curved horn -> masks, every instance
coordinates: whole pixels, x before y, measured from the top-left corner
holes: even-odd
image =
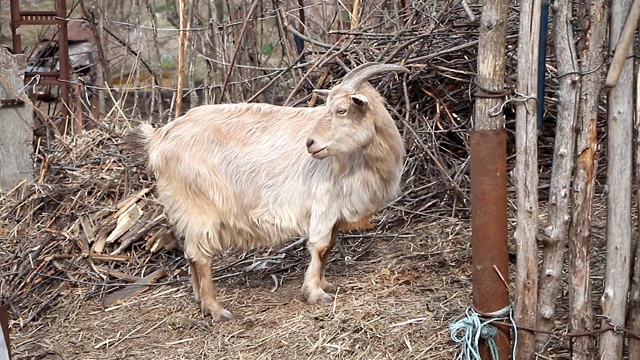
[[[409,72],[409,70],[403,66],[392,64],[365,63],[353,69],[353,70],[343,77],[342,85],[350,89],[355,90],[372,76],[377,74],[392,71],[396,71]]]

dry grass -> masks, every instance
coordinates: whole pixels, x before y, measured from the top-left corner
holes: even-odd
[[[431,240],[432,236],[418,236],[402,241],[376,241],[375,256],[347,264],[341,259],[334,257],[329,268],[329,276],[340,286],[335,301],[331,306],[311,306],[304,303],[299,293],[303,272],[298,268],[282,277],[284,284],[274,292],[269,292],[274,283],[270,277],[255,274],[219,281],[222,300],[239,316],[237,321],[212,325],[197,308],[187,283],[162,286],[114,310],[106,311],[100,308],[95,297],[82,287],[74,289],[74,296],[60,310],[42,319],[38,327],[18,330],[14,335],[17,358],[26,358],[30,355],[52,351],[66,358],[100,359],[104,358],[169,359],[284,359],[307,358],[371,359],[382,358],[405,359],[414,358],[451,359],[454,349],[449,342],[447,326],[466,307],[469,281],[468,267],[461,263],[460,254],[468,254],[464,233],[460,233],[452,240],[460,249]],[[434,253],[440,253],[441,261],[450,262],[446,268],[438,261],[430,261]],[[61,329],[52,335],[51,329]],[[457,222],[451,219],[444,223]]]

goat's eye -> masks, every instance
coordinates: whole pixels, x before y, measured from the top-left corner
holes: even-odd
[[[347,109],[342,108],[338,108],[336,111],[337,114],[342,115],[343,115],[347,113]]]

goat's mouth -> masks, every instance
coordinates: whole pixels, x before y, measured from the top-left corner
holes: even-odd
[[[328,156],[327,146],[326,148],[326,146],[314,151],[313,152],[310,148],[309,151],[311,154],[311,156],[317,159],[323,159]]]

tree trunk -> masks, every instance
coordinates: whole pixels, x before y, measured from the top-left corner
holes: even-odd
[[[483,2],[478,53],[478,86],[475,111],[475,129],[470,135],[470,155],[472,212],[473,305],[477,310],[485,313],[498,311],[509,306],[509,292],[501,277],[508,280],[508,252],[506,142],[506,132],[504,128],[504,117],[502,113],[495,114],[491,109],[498,108],[505,98],[492,96],[503,92],[504,85],[507,15],[509,0],[487,0]],[[495,339],[500,359],[507,359],[510,354],[509,328],[498,327],[498,332]],[[484,342],[480,350],[482,358],[489,359],[491,354]]]
[[[515,299],[515,320],[518,325],[530,328],[536,328],[537,318],[538,276],[538,253],[536,239],[538,228],[538,183],[537,150],[536,107],[535,99],[537,92],[537,65],[541,4],[539,0],[523,0],[520,4],[520,24],[518,50],[517,89],[526,97],[525,101],[518,102],[516,109],[516,160],[515,175],[517,202],[517,227],[514,235],[517,255],[516,266]],[[535,355],[535,334],[521,330],[518,335],[517,359],[533,359]]]
[[[625,326],[627,299],[630,279],[631,247],[631,208],[633,117],[633,58],[627,58],[617,85],[609,91],[608,103],[607,182],[609,190],[607,200],[607,230],[606,267],[604,281],[604,292],[602,298],[602,313],[609,318],[603,320],[602,327],[611,324]],[[614,0],[611,5],[610,50],[614,50],[619,38],[631,5],[631,0]],[[624,336],[609,331],[601,334],[600,341],[600,356],[604,359],[622,358]]]
[[[552,331],[555,318],[557,300],[559,292],[570,220],[570,195],[575,143],[575,126],[578,110],[580,85],[578,72],[579,67],[573,32],[572,6],[573,2],[569,0],[555,0],[555,19],[554,34],[559,83],[557,107],[557,120],[552,175],[550,183],[547,224],[544,230],[544,255],[540,281],[538,326],[542,331]],[[549,334],[537,333],[537,350],[543,353],[545,345],[549,339]]]
[[[583,332],[592,331],[594,326],[591,299],[590,266],[589,258],[591,223],[591,212],[593,200],[595,175],[597,166],[597,119],[601,85],[603,80],[602,62],[604,58],[608,22],[606,15],[606,0],[597,0],[583,5],[581,21],[581,28],[587,29],[579,41],[581,65],[580,71],[584,74],[581,78],[580,101],[577,127],[576,152],[577,156],[574,174],[572,198],[572,223],[569,240],[569,266],[570,284],[569,288],[570,322],[571,332]],[[595,338],[591,336],[571,338],[571,355],[574,360],[596,359]]]

